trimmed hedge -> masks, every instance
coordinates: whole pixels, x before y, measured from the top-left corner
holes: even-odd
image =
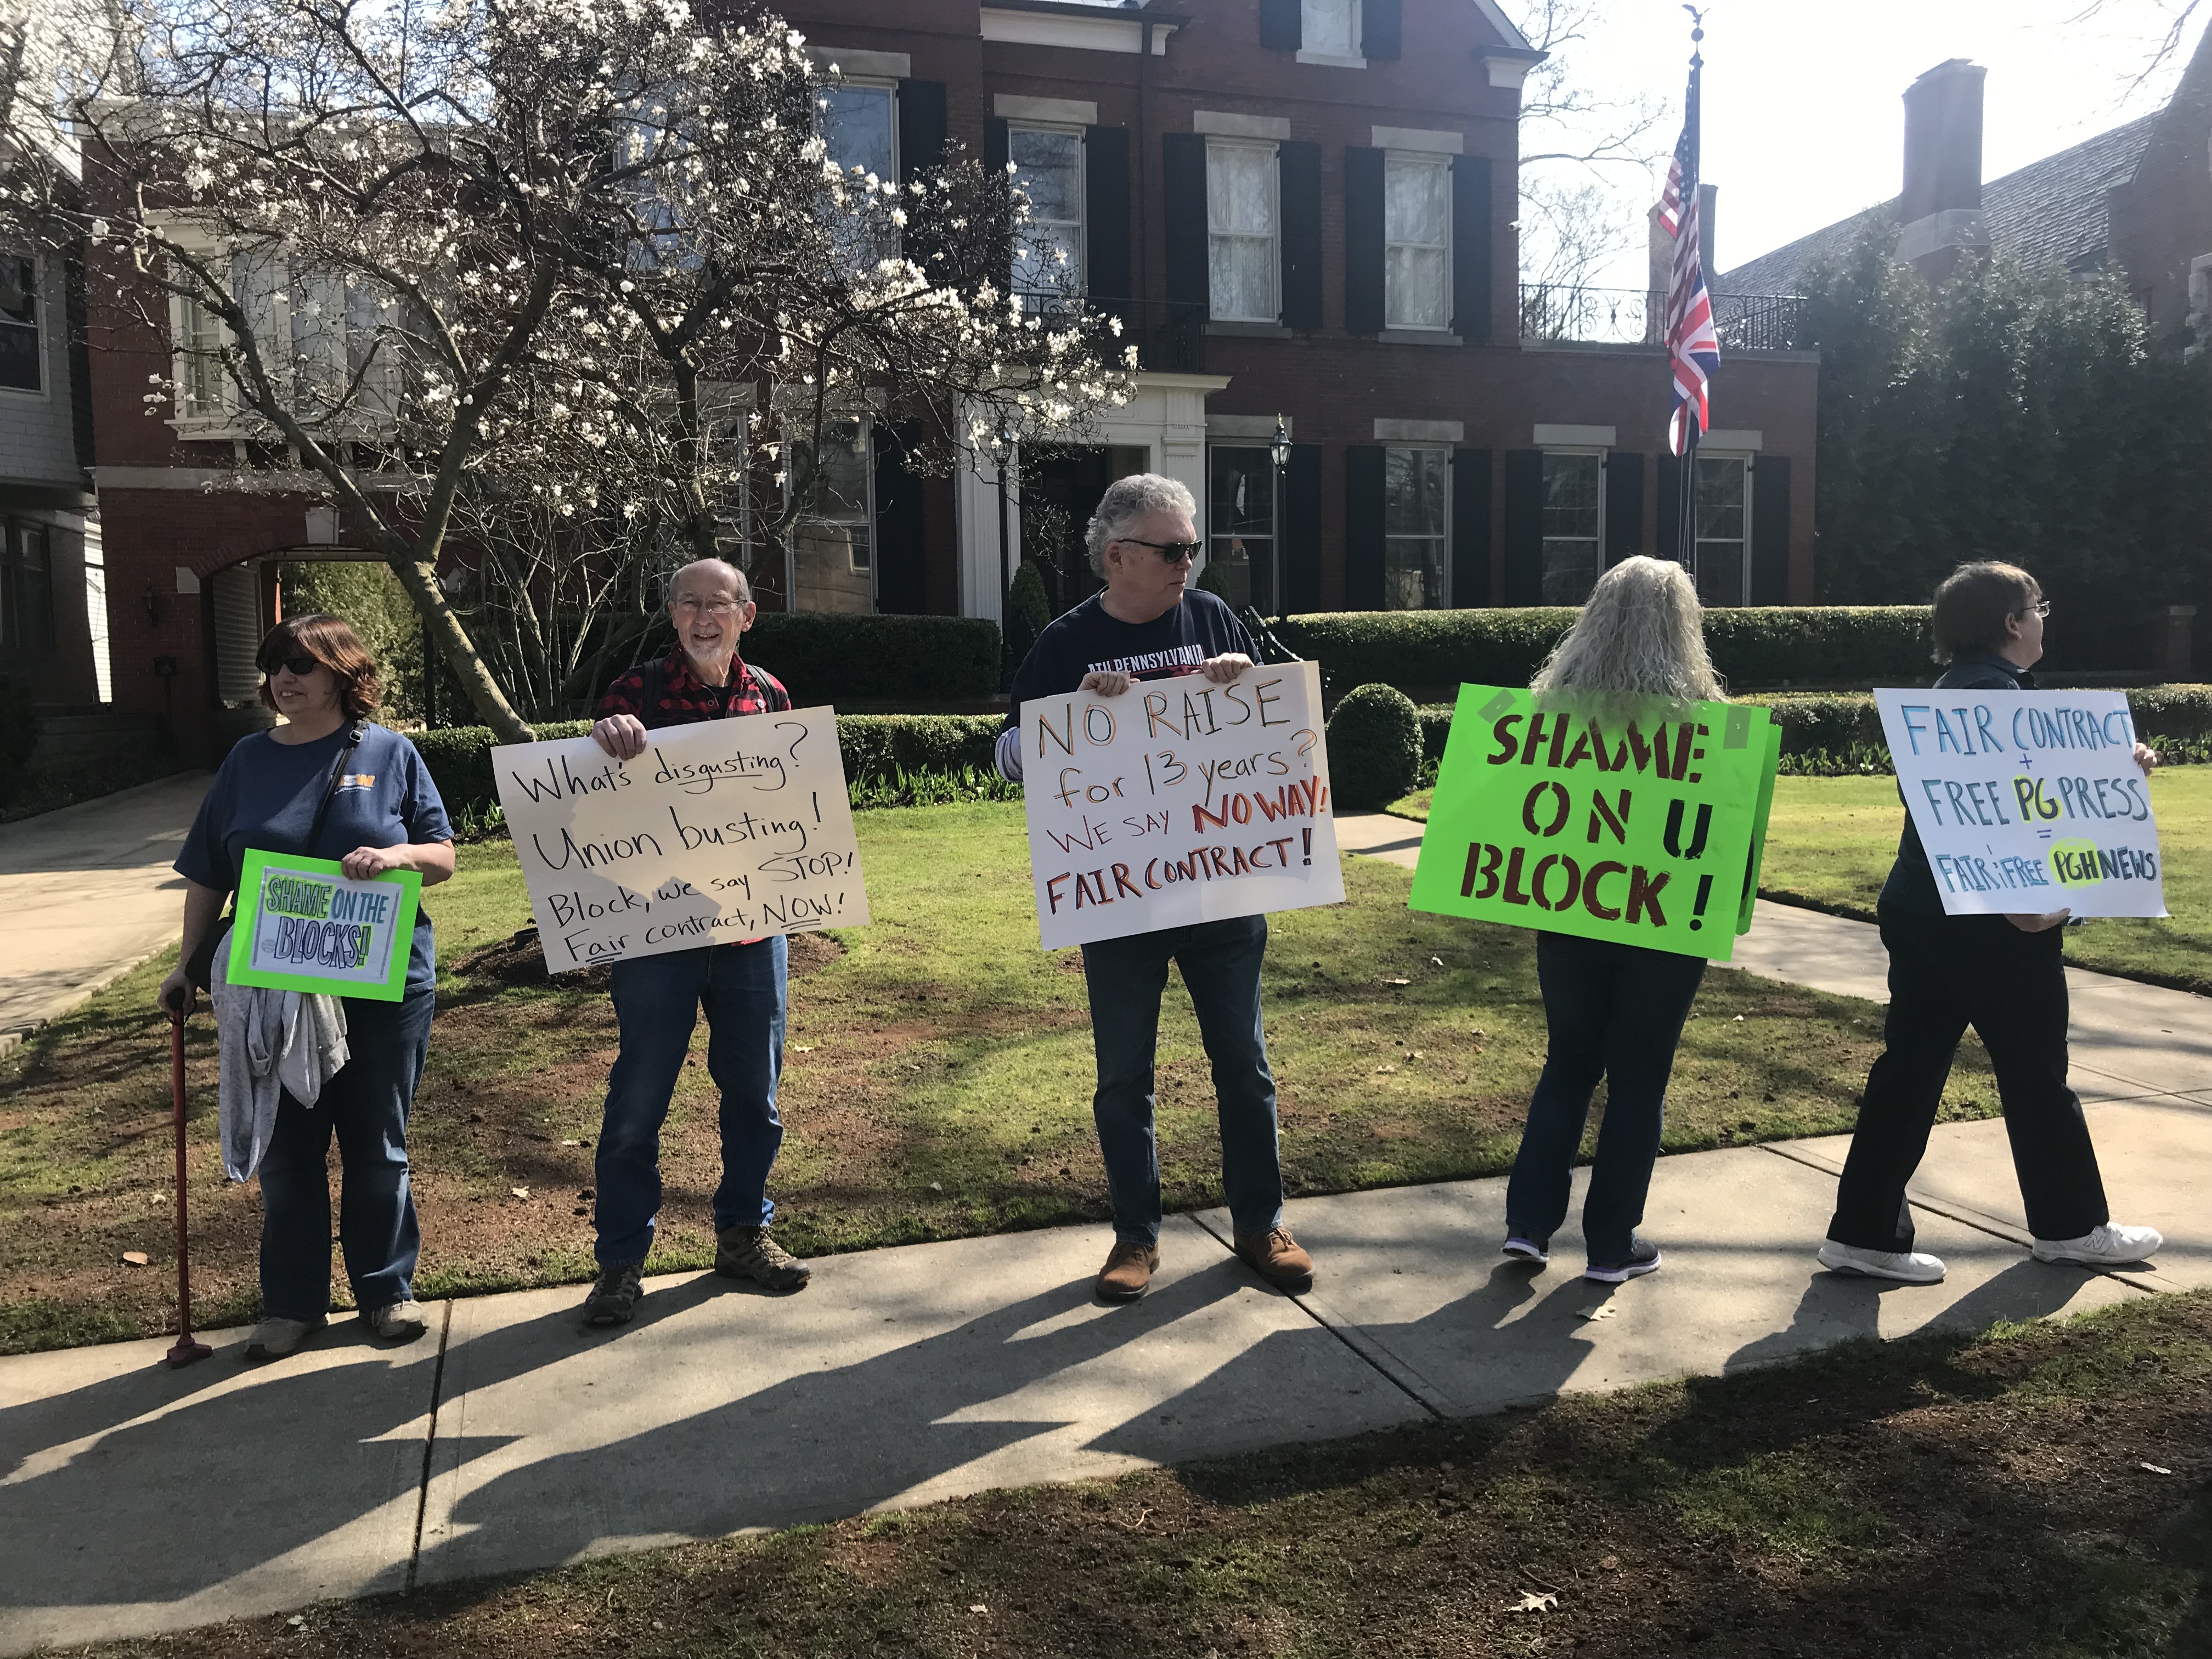
[[[12,803],[20,793],[27,777],[30,759],[39,740],[40,721],[31,688],[9,676],[0,675],[0,806]]]
[[[1332,787],[1340,804],[1356,809],[1379,809],[1414,788],[1422,760],[1422,737],[1417,709],[1404,695],[1388,684],[1372,684],[1358,687],[1340,700],[1327,723]]]
[[[964,769],[988,775],[993,768],[993,749],[1002,722],[996,716],[839,715],[839,742],[849,787],[878,788],[891,786],[908,775],[925,773],[959,775]],[[451,817],[483,813],[498,801],[496,785],[489,757],[495,742],[488,727],[434,728],[410,737],[422,757]],[[591,721],[546,722],[533,728],[542,741],[587,735]]]
[[[1431,693],[1464,683],[1524,686],[1578,613],[1569,607],[1329,613],[1292,617],[1276,631],[1290,648],[1319,661],[1334,685],[1386,683],[1412,693]],[[1932,660],[1929,606],[1887,607],[1757,607],[1709,610],[1705,631],[1714,664],[1735,690],[1930,683],[1938,671]]]
[[[766,612],[760,615],[744,642],[744,657],[777,676],[801,706],[856,702],[941,702],[988,699],[1000,690],[1001,650],[999,627],[989,619],[932,616]]]

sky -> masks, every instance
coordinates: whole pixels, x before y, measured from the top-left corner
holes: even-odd
[[[1902,169],[1902,91],[1921,72],[1955,56],[1986,66],[1984,177],[1988,180],[2160,106],[2212,13],[2200,3],[2179,54],[2154,79],[2130,91],[2169,27],[2179,0],[2104,0],[2093,17],[2081,15],[2094,0],[1917,0],[1883,6],[1832,0],[1716,0],[1705,9],[1703,176],[1717,187],[1716,266],[1721,271],[1897,193]],[[1594,37],[1569,49],[1574,80],[1603,98],[1642,94],[1664,100],[1666,114],[1650,147],[1670,154],[1679,130],[1691,23],[1677,0],[1609,0]],[[1664,163],[1653,179],[1615,169],[1613,194],[1624,217],[1652,200]],[[1640,289],[1645,279],[1641,243],[1607,266],[1601,285]],[[1531,7],[1507,2],[1516,16]]]

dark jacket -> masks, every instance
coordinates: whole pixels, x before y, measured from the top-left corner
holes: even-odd
[[[1945,909],[1922,842],[1908,809],[1895,861],[1879,897],[1878,907],[1922,915],[1943,915]],[[1977,652],[1956,658],[1937,682],[1936,689],[1948,690],[2038,689],[2033,674],[1993,652]]]

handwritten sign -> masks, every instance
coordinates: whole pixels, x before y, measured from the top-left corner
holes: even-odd
[[[1735,936],[1749,928],[1780,741],[1765,708],[1705,702],[1673,711],[1660,704],[1650,718],[1607,724],[1571,708],[1539,703],[1527,689],[1462,686],[1409,901],[1413,908],[1727,961]]]
[[[832,709],[823,707],[683,725],[648,732],[646,750],[627,762],[614,761],[588,737],[493,749],[498,790],[532,902],[549,970],[557,972],[629,957],[869,922],[869,914]]]
[[[389,872],[368,881],[351,881],[336,861],[248,849],[242,859],[237,918],[234,922],[226,973],[229,983],[388,1001],[402,1000],[417,914],[421,875],[412,871]]]
[[[1115,699],[1083,692],[1030,701],[1021,709],[1025,801],[1042,943],[1047,950],[1216,920],[1339,902],[1345,897],[1334,827],[1317,665],[1304,663],[1258,667],[1223,685],[1194,675],[1139,683]]]
[[[2166,916],[2158,834],[2147,780],[2132,758],[2136,735],[2126,696],[2118,691],[1878,690],[1875,693],[1902,793],[1922,839],[1948,914],[2044,914],[2066,908],[2078,916]]]

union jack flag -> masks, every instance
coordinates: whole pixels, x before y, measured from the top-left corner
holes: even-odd
[[[1703,274],[1698,190],[1698,90],[1693,73],[1685,125],[1669,169],[1661,217],[1675,239],[1665,316],[1665,336],[1674,383],[1668,435],[1670,452],[1678,457],[1695,450],[1709,422],[1708,383],[1720,363],[1711,299]]]

